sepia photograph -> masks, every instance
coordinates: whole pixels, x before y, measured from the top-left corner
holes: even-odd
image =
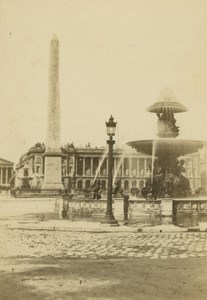
[[[207,300],[207,82],[207,0],[0,0],[0,107],[0,285],[0,300]]]

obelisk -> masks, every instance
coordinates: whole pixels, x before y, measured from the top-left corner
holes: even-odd
[[[43,184],[42,189],[48,190],[52,190],[63,189],[62,178],[61,153],[60,146],[61,148],[61,137],[60,114],[60,106],[59,83],[59,41],[57,37],[53,36],[50,47],[50,55],[49,78],[49,85],[48,108],[47,133],[46,148],[44,163],[44,180]]]

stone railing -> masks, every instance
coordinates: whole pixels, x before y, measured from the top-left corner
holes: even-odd
[[[104,216],[106,212],[107,205],[106,200],[102,200],[84,199],[70,199],[66,198],[64,199],[63,200],[63,211],[65,211],[68,217],[72,216],[79,217],[104,217]]]
[[[47,199],[48,195],[50,197],[56,197],[61,195],[61,191],[59,190],[54,190],[54,191],[43,189],[42,190],[37,188],[26,189],[24,188],[17,188],[15,189],[11,189],[10,194],[12,197],[17,198],[39,198],[46,197]]]
[[[161,215],[162,213],[162,201],[160,200],[129,200],[129,204],[128,213],[130,218],[134,217],[134,216],[153,215]]]
[[[173,202],[173,213],[174,215],[181,214],[207,214],[207,198],[205,199],[174,199]]]
[[[169,209],[165,210],[167,213],[163,212],[163,208],[167,203],[163,204],[163,200],[150,200],[150,201],[142,199],[134,200],[129,200],[127,206],[123,198],[114,198],[112,203],[113,207],[113,213],[115,217],[122,218],[128,214],[128,217],[131,218],[138,216],[163,215],[169,215]],[[73,216],[78,217],[104,217],[106,212],[107,207],[107,203],[106,199],[95,200],[91,199],[84,199],[74,198],[70,199],[67,197],[63,198],[63,202],[61,206],[63,207],[63,217],[69,217]],[[172,210],[172,200],[170,200],[170,215]],[[126,211],[126,207],[128,207],[128,213]]]

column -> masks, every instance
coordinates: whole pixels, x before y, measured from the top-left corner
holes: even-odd
[[[193,157],[191,157],[192,171],[192,179],[193,185],[193,189],[195,189],[195,178],[194,165]]]
[[[108,158],[106,158],[106,176],[108,176]]]
[[[91,157],[91,176],[93,176],[93,157]]]
[[[71,164],[69,162],[70,160],[68,155],[67,160],[67,175],[69,179],[69,169],[70,169],[69,165]]]
[[[144,176],[146,176],[146,157],[144,160]]]
[[[42,172],[43,176],[44,174],[45,166],[44,168],[45,164],[45,157],[43,155],[42,160]]]
[[[122,177],[124,177],[124,158],[122,161]]]
[[[8,184],[8,168],[6,168],[6,184]]]
[[[137,157],[137,178],[139,175],[139,159]]]
[[[85,157],[83,157],[83,176],[85,176]]]
[[[0,168],[0,184],[2,184],[2,168]]]
[[[101,172],[101,165],[102,167],[101,162],[101,158],[99,156],[99,163],[98,164],[99,172],[98,176],[102,175]]]
[[[74,172],[76,176],[78,173],[77,167],[78,163],[77,164],[78,160],[77,158],[75,161],[75,168]]]
[[[114,170],[113,174],[116,174],[116,158],[114,158]]]
[[[200,164],[200,154],[198,157],[198,187],[202,186],[201,185],[201,177]]]
[[[131,178],[132,174],[132,158],[129,158],[129,175]]]
[[[3,182],[3,168],[1,168],[1,185]]]

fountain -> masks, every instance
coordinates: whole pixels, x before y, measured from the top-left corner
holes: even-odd
[[[31,176],[28,164],[27,165],[27,162],[23,168],[22,176],[19,176],[18,178],[21,182],[21,187],[20,185],[21,189],[23,189],[27,190],[31,189],[31,184],[30,182],[33,178],[33,176]]]
[[[161,93],[158,100],[146,110],[152,113],[156,113],[158,118],[157,123],[157,134],[158,138],[153,140],[142,140],[129,142],[128,145],[134,148],[139,152],[153,156],[152,157],[152,161],[151,176],[146,181],[146,185],[141,191],[143,196],[147,199],[172,198],[182,198],[191,196],[190,182],[184,175],[184,166],[185,162],[182,158],[179,162],[179,157],[196,152],[207,143],[203,141],[187,140],[175,139],[179,134],[179,128],[176,124],[176,120],[174,114],[188,111],[183,105],[176,101],[174,94],[170,88],[165,88]]]

